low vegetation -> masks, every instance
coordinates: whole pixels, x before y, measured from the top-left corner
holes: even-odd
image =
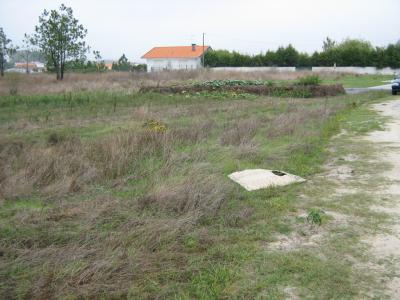
[[[71,93],[91,91],[136,92],[141,88],[149,86],[184,85],[192,85],[197,83],[208,82],[213,85],[219,82],[241,82],[259,84],[275,85],[292,83],[293,84],[297,83],[301,78],[306,78],[315,74],[309,71],[285,72],[270,72],[261,71],[248,73],[228,71],[197,70],[199,71],[177,71],[153,73],[112,72],[100,73],[65,73],[63,81],[56,81],[51,74],[36,74],[32,75],[6,73],[4,80],[0,80],[0,96],[13,94],[18,95],[58,94],[73,92]],[[318,74],[322,84],[342,84],[345,88],[354,87],[364,87],[382,85],[385,81],[393,79],[393,76],[373,75],[357,75],[334,73],[325,73],[323,72]]]
[[[202,82],[197,82],[193,84],[168,85],[162,86],[159,85],[142,87],[139,91],[143,93],[146,92],[169,93],[175,94],[178,93],[187,93],[222,92],[226,92],[234,94],[251,94],[272,96],[279,97],[284,97],[307,98],[314,97],[335,96],[346,93],[341,85],[320,85],[321,81],[318,75],[309,75],[311,76],[301,77],[296,83],[285,83],[275,84],[271,81],[249,80],[217,80]]]
[[[328,98],[300,99],[239,95],[235,97],[223,93],[166,95],[154,93],[124,92],[82,92],[24,96],[20,95],[0,97],[0,293],[6,298],[194,298],[254,298],[259,289],[237,289],[248,267],[253,264],[261,244],[269,241],[274,234],[291,231],[284,223],[285,215],[294,209],[299,186],[248,192],[226,178],[229,173],[247,168],[267,168],[285,171],[306,177],[317,172],[324,159],[324,146],[332,135],[338,133],[344,116],[382,95],[344,96]],[[319,282],[340,298],[348,292],[349,273],[324,260],[303,253],[304,262],[311,273],[324,270]],[[294,267],[300,262],[288,254],[284,269],[277,269],[283,262],[277,261],[262,272],[270,275],[265,287],[265,295],[276,296],[280,281],[270,276],[302,276],[305,265]],[[311,290],[315,288],[313,281],[304,281],[303,285]],[[323,290],[314,291],[322,298],[327,295]]]
[[[310,75],[308,76],[299,78],[298,82],[296,83],[299,85],[306,85],[317,86],[321,84],[321,80],[319,76],[317,75]]]

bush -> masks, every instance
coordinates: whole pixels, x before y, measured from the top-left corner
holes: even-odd
[[[298,80],[297,84],[300,85],[319,85],[321,82],[321,80],[318,75],[311,75],[309,76],[303,77]]]

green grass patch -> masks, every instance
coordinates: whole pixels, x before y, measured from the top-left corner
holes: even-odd
[[[324,79],[322,83],[329,84],[342,84],[346,88],[362,88],[382,85],[389,84],[383,81],[393,80],[393,75],[339,75],[333,79]]]

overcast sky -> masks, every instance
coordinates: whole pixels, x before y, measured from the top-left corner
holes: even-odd
[[[321,48],[323,39],[328,36],[339,41],[349,37],[369,40],[377,47],[400,40],[400,0],[203,0],[199,1],[185,0],[84,0],[0,0],[0,25],[15,44],[19,45],[25,33],[32,33],[39,16],[45,8],[49,10],[57,8],[62,3],[72,7],[75,15],[88,30],[87,40],[92,49],[99,50],[105,59],[116,59],[124,52],[130,60],[139,61],[141,56],[154,46],[189,45],[193,42],[201,44],[202,32],[206,32],[206,44],[216,49],[227,49],[254,54],[291,43],[301,51],[312,52]]]

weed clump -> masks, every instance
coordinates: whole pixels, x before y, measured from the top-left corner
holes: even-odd
[[[164,133],[167,129],[167,128],[166,124],[162,123],[161,121],[153,120],[148,120],[143,124],[143,128],[144,127],[154,132],[160,133]]]
[[[325,213],[320,209],[315,208],[311,208],[308,213],[307,220],[311,225],[316,225],[321,226],[323,218],[323,216]]]
[[[310,76],[306,76],[299,79],[297,83],[299,85],[308,86],[312,85],[316,86],[320,85],[322,81],[318,75],[308,75]]]
[[[58,144],[66,139],[65,135],[60,134],[56,132],[54,132],[50,134],[47,139],[47,143],[50,145],[54,145]]]

